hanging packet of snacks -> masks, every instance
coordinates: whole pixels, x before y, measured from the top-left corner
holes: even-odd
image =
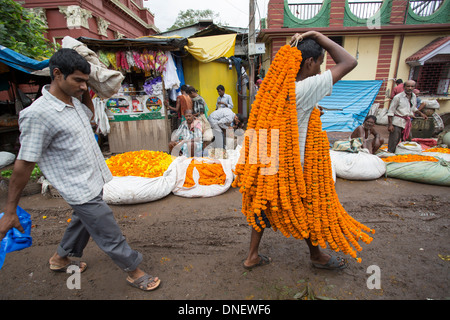
[[[295,82],[302,58],[301,52],[296,48],[285,44],[277,53],[260,87],[251,110],[246,133],[246,138],[235,170],[236,178],[233,183],[233,187],[239,187],[242,194],[242,211],[250,225],[258,231],[266,227],[262,216],[264,212],[274,230],[280,230],[284,236],[299,239],[309,238],[313,245],[325,248],[328,244],[331,249],[348,254],[360,262],[356,252],[362,250],[358,240],[369,243],[373,240],[367,233],[375,232],[352,218],[340,204],[334,185],[327,134],[322,129],[319,110],[314,108],[310,118],[304,156],[304,165],[302,170],[298,136]]]

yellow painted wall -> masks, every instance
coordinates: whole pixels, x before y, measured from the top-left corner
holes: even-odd
[[[345,36],[343,43],[343,48],[358,60],[358,65],[341,80],[371,80],[375,79],[377,66],[378,54],[380,43],[380,37],[378,36],[367,37],[355,36]]]
[[[225,93],[229,94],[232,98],[234,107],[233,112],[238,113],[238,95],[236,86],[237,82],[237,73],[234,67],[229,71],[227,63],[214,62],[204,63],[200,62],[191,56],[188,56],[183,59],[183,64],[185,83],[194,87],[198,90],[198,92],[205,100],[209,108],[208,115],[215,110],[218,96],[216,87],[221,84],[225,87]]]

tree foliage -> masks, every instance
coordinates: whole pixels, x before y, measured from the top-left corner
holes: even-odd
[[[31,12],[25,9],[19,4],[12,0],[0,0],[0,44],[8,48],[31,58],[38,60],[42,60],[50,57],[55,51],[56,45],[46,39],[43,34],[47,31],[43,22]]]
[[[191,25],[196,23],[200,20],[205,19],[209,19],[213,20],[219,18],[219,14],[209,9],[201,10],[197,10],[189,9],[185,11],[181,10],[178,14],[177,18],[172,26],[167,31],[173,30]],[[220,21],[216,23],[222,25],[227,25],[226,23]]]

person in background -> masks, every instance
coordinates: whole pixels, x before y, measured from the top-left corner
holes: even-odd
[[[372,115],[368,115],[365,119],[362,125],[358,126],[351,134],[351,138],[356,138],[361,137],[363,142],[363,147],[369,150],[370,154],[375,154],[378,149],[384,144],[384,140],[374,127],[376,123],[376,117]],[[373,135],[373,137],[370,136]]]
[[[54,254],[49,260],[50,271],[65,273],[69,266],[76,265],[82,273],[88,268],[85,262],[74,261],[69,257],[81,257],[90,238],[124,271],[128,273],[127,284],[149,292],[159,287],[161,281],[156,277],[151,276],[138,267],[143,259],[142,254],[130,248],[115,219],[112,211],[102,198],[103,185],[113,178],[92,132],[90,121],[95,111],[87,86],[91,67],[89,63],[73,49],[60,49],[51,58],[49,62],[51,84],[44,87],[42,91],[43,95],[27,108],[21,111],[19,117],[20,139],[21,146],[14,165],[13,173],[11,177],[4,216],[0,220],[0,240],[4,238],[7,231],[13,227],[23,232],[16,211],[21,194],[29,179],[32,171],[37,163],[43,174],[73,209],[72,218]]]
[[[203,97],[199,95],[197,90],[194,87],[190,86],[186,89],[186,92],[192,100],[193,104],[193,113],[195,117],[198,117],[203,114],[203,115],[207,114],[208,108],[206,102]]]
[[[395,95],[400,94],[398,93],[403,92],[404,88],[403,80],[401,79],[397,79],[395,83],[396,83],[396,85],[393,89],[391,95],[391,100],[393,99]]]
[[[191,98],[187,93],[186,91],[188,87],[187,85],[182,85],[180,88],[180,93],[181,93],[177,98],[176,102],[176,106],[174,107],[169,106],[168,108],[173,111],[177,111],[179,121],[182,122],[185,120],[185,114],[186,110],[192,110],[193,106],[193,103]]]
[[[415,87],[415,81],[409,80],[404,83],[404,91],[396,95],[393,99],[387,112],[389,137],[388,142],[388,152],[395,153],[396,147],[400,141],[411,141],[411,119],[415,116],[415,112],[427,120],[427,116],[417,109],[417,99],[413,91]]]
[[[227,108],[220,108],[210,114],[208,120],[211,126],[215,139],[214,143],[216,148],[225,148],[226,144],[226,129],[233,129],[242,128],[243,124],[243,117],[240,115],[236,115],[231,109]]]
[[[187,157],[202,157],[202,124],[200,120],[196,119],[191,109],[187,109],[185,113],[185,120],[181,124],[179,128],[174,132],[172,136],[172,140],[169,144],[169,150],[172,151],[178,144],[178,146],[172,154],[175,156],[183,155]]]
[[[219,95],[219,96],[217,99],[216,106],[216,110],[220,109],[221,108],[226,108],[233,109],[233,104],[231,96],[225,93],[225,89],[223,85],[220,85],[216,88]]]

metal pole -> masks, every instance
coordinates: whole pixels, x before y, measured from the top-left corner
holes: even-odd
[[[254,59],[256,39],[255,30],[255,4],[254,0],[249,0],[249,32],[248,45],[249,51],[248,55],[249,61],[249,113],[254,100],[254,72]]]

